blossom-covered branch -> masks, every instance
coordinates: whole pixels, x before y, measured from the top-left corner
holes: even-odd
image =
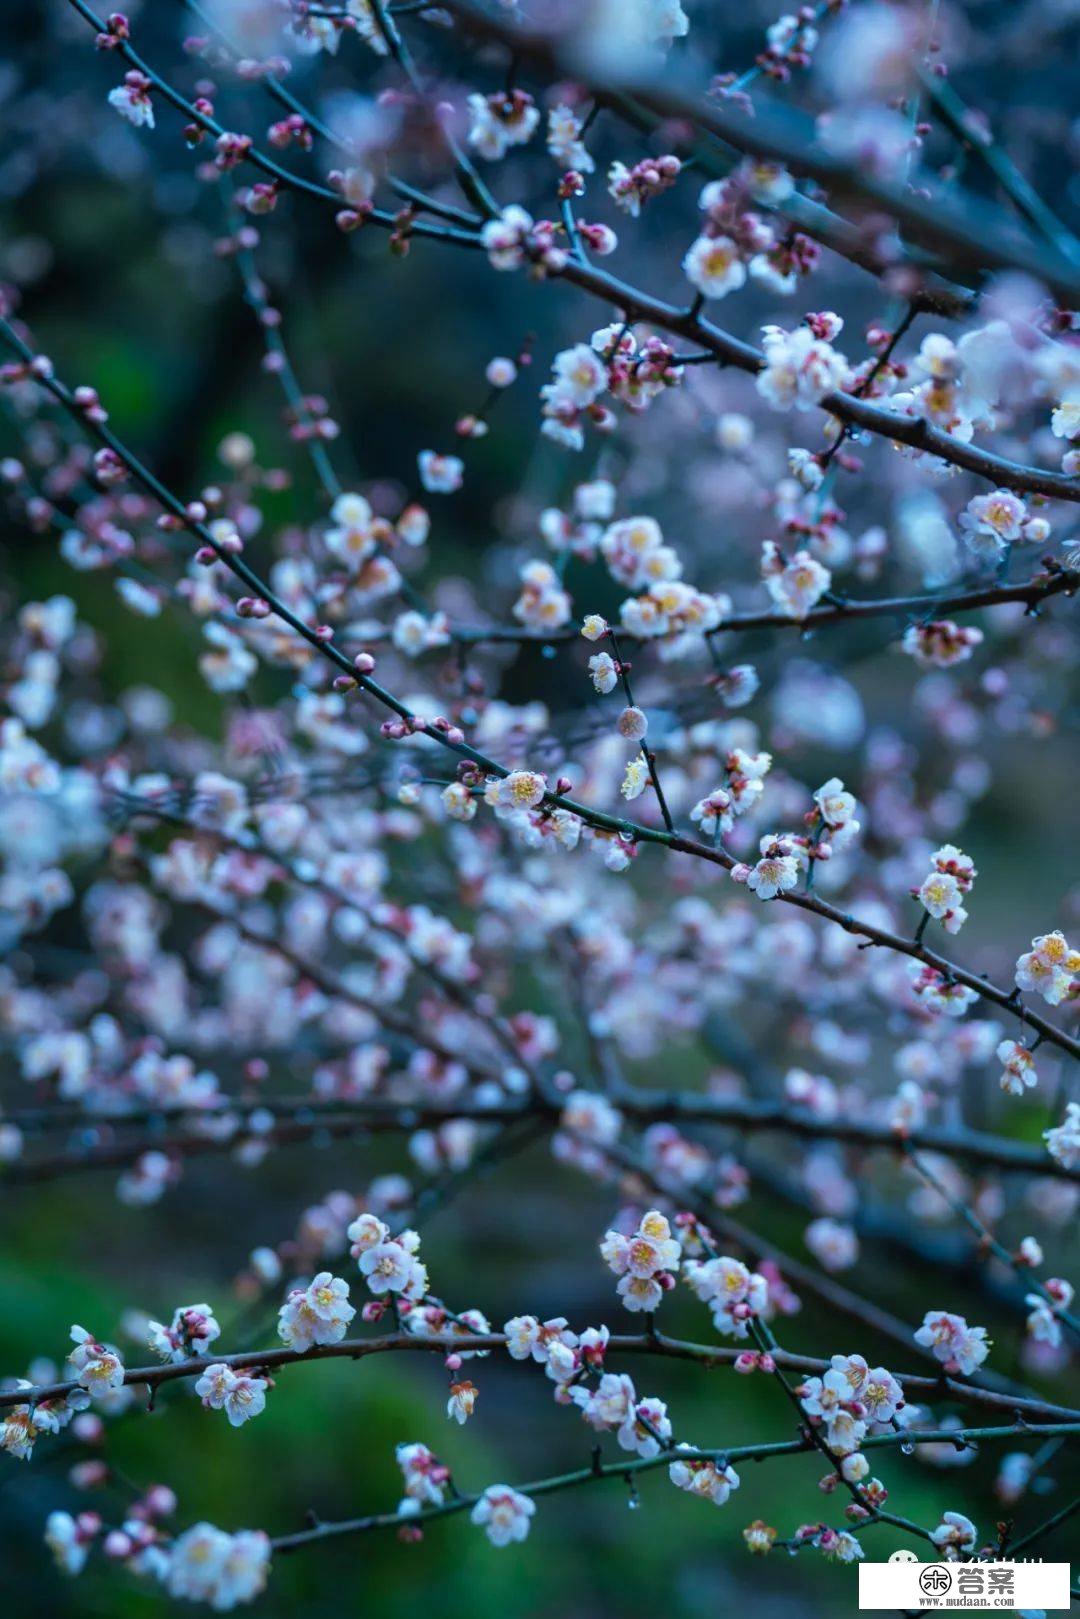
[[[20,1532],[37,1518],[57,1565],[227,1611],[260,1598],[311,1606],[287,1553],[390,1528],[401,1559],[445,1517],[465,1517],[493,1554],[578,1531],[572,1491],[604,1480],[635,1507],[655,1471],[687,1517],[660,1552],[612,1530],[619,1579],[683,1619],[679,1556],[718,1561],[738,1606],[760,1594],[729,1553],[820,1561],[821,1602],[888,1538],[963,1565],[1063,1540],[1077,1508],[1066,1481],[1080,1420],[1066,1377],[1080,1328],[1069,1267],[1080,1183],[1077,897],[1067,865],[1080,575],[1080,233],[1063,180],[1059,69],[1039,63],[1039,120],[1024,99],[1056,21],[1023,0],[1013,34],[993,8],[825,0],[776,15],[688,0],[203,3],[109,13],[75,1],[28,21],[35,64],[10,78],[12,142],[0,197],[0,501],[5,519],[0,671],[0,1185],[16,1215],[0,1443]],[[545,1410],[545,1463],[500,1462],[504,1430],[524,1444]],[[318,1482],[289,1464],[297,1433],[320,1432]],[[405,1391],[384,1446],[386,1388]],[[798,1522],[799,1482],[822,1499]]]

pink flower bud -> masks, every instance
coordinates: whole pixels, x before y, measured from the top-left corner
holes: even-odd
[[[177,1496],[170,1487],[160,1484],[155,1484],[148,1489],[144,1497],[144,1505],[147,1511],[151,1516],[160,1517],[171,1515],[177,1509]]]

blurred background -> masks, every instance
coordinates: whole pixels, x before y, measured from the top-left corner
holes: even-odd
[[[521,560],[542,553],[536,515],[596,469],[619,478],[624,499],[659,518],[695,582],[758,605],[757,558],[771,521],[755,492],[777,474],[794,431],[788,417],[762,423],[749,460],[726,451],[709,424],[754,405],[748,379],[710,372],[664,403],[666,432],[632,421],[614,446],[575,457],[538,437],[538,390],[554,353],[607,319],[581,296],[483,272],[470,255],[419,242],[401,263],[372,234],[343,239],[326,211],[286,202],[262,226],[258,260],[306,389],[324,394],[342,432],[333,452],[344,479],[390,511],[413,486],[419,449],[454,449],[453,422],[484,397],[483,365],[531,340],[535,364],[498,404],[488,437],[469,447],[465,489],[441,507],[429,578],[435,601],[481,601],[505,619]],[[269,522],[288,525],[325,506],[302,451],[290,444],[236,267],[214,253],[226,215],[220,189],[199,184],[170,111],[151,135],[115,118],[104,99],[121,75],[63,0],[10,10],[0,74],[0,279],[22,289],[21,313],[63,377],[98,387],[116,430],[185,496],[219,473],[217,444],[239,427],[292,479],[266,506]],[[812,1556],[749,1558],[740,1531],[758,1516],[781,1530],[842,1511],[817,1491],[818,1462],[746,1465],[740,1491],[723,1511],[683,1497],[657,1472],[641,1480],[640,1500],[617,1481],[543,1500],[526,1545],[500,1553],[463,1520],[434,1524],[415,1547],[377,1533],[280,1560],[260,1611],[322,1618],[348,1608],[396,1619],[426,1607],[446,1619],[695,1616],[708,1604],[752,1604],[762,1619],[855,1611],[855,1575]],[[175,1487],[182,1518],[287,1532],[310,1510],[327,1519],[390,1508],[400,1495],[394,1443],[422,1439],[449,1461],[462,1488],[529,1480],[586,1462],[587,1434],[552,1406],[545,1380],[501,1359],[480,1365],[478,1417],[450,1431],[439,1364],[407,1356],[289,1371],[259,1420],[228,1435],[177,1387],[146,1420],[127,1417],[112,1428],[111,1457],[131,1480]],[[177,1303],[207,1298],[229,1332],[252,1312],[229,1292],[252,1247],[293,1230],[306,1207],[408,1163],[403,1142],[384,1140],[287,1148],[250,1170],[219,1156],[191,1163],[181,1187],[147,1210],[121,1207],[108,1172],[3,1191],[1,1371],[21,1374],[36,1354],[63,1355],[72,1321],[112,1335],[132,1305],[166,1318]],[[991,767],[962,833],[981,873],[962,959],[999,976],[1033,934],[1078,921],[1065,808],[1075,799],[1075,651],[1061,610],[1034,627],[1006,612],[985,623],[991,653],[964,694],[967,753]],[[426,1260],[444,1298],[483,1310],[496,1326],[520,1310],[622,1327],[595,1245],[618,1203],[536,1145],[476,1180],[424,1234]],[[985,114],[1014,159],[1065,220],[1079,224],[1072,105],[1080,8],[1071,2],[942,5],[938,25],[957,89]],[[800,645],[748,640],[768,714],[797,654],[828,693],[789,728],[783,770],[815,786],[833,771],[858,784],[872,737],[896,733],[915,749],[922,797],[956,792],[951,764],[935,751],[942,714],[872,625]],[[213,695],[196,674],[197,635],[176,613],[148,623],[124,611],[106,580],[66,569],[51,539],[0,516],[0,613],[62,590],[99,635],[95,698],[112,701],[149,679],[169,693],[179,734],[221,736],[231,700]],[[1069,1398],[1065,1371],[1021,1360],[1022,1319],[954,1223],[942,1222],[921,1259],[873,1228],[873,1208],[913,1193],[890,1163],[873,1161],[860,1263],[843,1279],[916,1324],[935,1268],[943,1302],[989,1328],[996,1366],[1053,1398]],[[62,1438],[24,1464],[0,1457],[0,1551],[13,1614],[137,1616],[169,1605],[166,1598],[100,1566],[72,1585],[55,1572],[39,1540],[47,1511],[86,1503],[63,1479],[77,1452]],[[791,1432],[786,1402],[768,1380],[636,1361],[638,1392],[666,1398],[677,1433],[731,1446]],[[930,1525],[946,1507],[967,1512],[987,1536],[1006,1509],[992,1487],[1006,1444],[981,1457],[890,1453],[882,1471],[899,1511]],[[710,1031],[711,1053],[688,1044],[627,1068],[643,1083],[693,1085],[747,1046],[769,1064],[827,1066],[760,1003]],[[577,667],[529,647],[485,666],[506,699],[544,698],[557,736],[571,734],[590,698]],[[694,230],[696,186],[681,187],[632,231],[635,279],[663,296],[682,297],[678,262]],[[722,71],[752,64],[775,5],[687,2],[698,45]],[[904,465],[882,444],[866,451],[870,473],[841,487],[850,531],[904,524]],[[194,24],[178,0],[130,8],[143,52],[190,91],[201,75],[180,44]],[[918,1361],[839,1325],[809,1299],[782,1331],[785,1348],[857,1352],[907,1371]],[[828,257],[812,306],[842,309],[853,354],[865,322],[895,313],[875,283]],[[378,89],[384,70],[354,41],[336,57],[300,63],[291,82],[304,95]],[[805,1213],[772,1193],[763,1172],[738,1217],[801,1258]],[[1008,1132],[1034,1142],[1060,1116],[1061,1074],[1049,1055],[1039,1093],[1008,1106]],[[1047,1459],[1016,1517],[1034,1525],[1069,1494],[1063,1451]],[[520,977],[520,1004],[550,1011],[580,1044],[565,987],[538,966]],[[934,127],[924,159],[932,169],[951,162],[970,190],[992,195],[985,174]],[[732,305],[733,330],[745,338],[792,307],[753,289]],[[56,974],[78,941],[58,925],[12,964]],[[261,131],[270,118],[257,90],[227,84],[228,127]],[[682,1289],[664,1307],[664,1330],[694,1340],[709,1336],[701,1309]],[[1002,1240],[1017,1239],[1039,1220],[1039,1190],[1008,1189]],[[1001,1126],[1001,1098],[980,1079],[963,1097],[969,1123]],[[646,152],[601,119],[594,142],[599,167]],[[889,1092],[889,1041],[872,1014],[868,1087]],[[528,200],[529,164],[512,156],[491,175],[501,197]],[[1076,1262],[1075,1224],[1066,1219],[1047,1247],[1051,1275]],[[456,84],[494,86],[490,62],[450,51]],[[799,1146],[755,1141],[747,1158],[795,1172]],[[1007,697],[976,681],[990,665],[1007,670]],[[0,454],[17,442],[0,401]],[[872,1535],[876,1557],[899,1545],[885,1528]],[[13,1106],[19,1079],[5,1074],[0,1099]],[[1068,1528],[1041,1553],[1067,1555]],[[891,586],[920,588],[902,564]]]

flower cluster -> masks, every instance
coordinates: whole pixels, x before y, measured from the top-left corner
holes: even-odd
[[[600,1246],[601,1257],[619,1279],[616,1291],[626,1309],[632,1312],[654,1312],[659,1305],[664,1293],[675,1285],[675,1274],[681,1261],[681,1244],[672,1234],[669,1222],[659,1211],[653,1210],[644,1215],[636,1229],[629,1235],[610,1229]]]
[[[1036,992],[1051,1005],[1057,1005],[1074,994],[1076,977],[1080,972],[1080,952],[1070,948],[1062,932],[1055,931],[1035,938],[1029,951],[1020,956],[1016,963],[1015,980],[1018,989]]]
[[[951,1312],[928,1311],[921,1326],[914,1335],[917,1343],[930,1350],[947,1371],[969,1376],[987,1357],[990,1347],[985,1327],[969,1327],[964,1317]]]
[[[349,1289],[347,1282],[325,1270],[315,1276],[306,1288],[293,1288],[279,1311],[278,1330],[282,1342],[289,1348],[302,1352],[314,1346],[334,1344],[343,1340],[349,1323],[357,1312],[348,1301]]]
[[[370,1291],[377,1296],[389,1293],[406,1300],[421,1300],[427,1292],[427,1271],[418,1257],[420,1239],[416,1231],[406,1230],[392,1237],[389,1227],[373,1213],[360,1214],[347,1228],[350,1250]],[[348,1291],[346,1284],[339,1284],[346,1295]]]
[[[209,1347],[220,1335],[221,1330],[208,1304],[204,1304],[177,1307],[169,1327],[153,1320],[148,1324],[149,1347],[165,1361],[180,1362],[190,1357],[203,1356]]]
[[[963,898],[971,891],[977,874],[972,860],[953,845],[944,845],[933,854],[931,871],[919,888],[913,892],[922,905],[927,916],[940,921],[947,932],[958,933],[969,915],[963,905]]]
[[[744,1263],[728,1256],[714,1256],[704,1260],[688,1259],[684,1264],[683,1277],[699,1300],[709,1307],[715,1329],[727,1336],[744,1339],[750,1335],[752,1323],[767,1310],[769,1302],[769,1284],[762,1274],[750,1271]]]
[[[196,1393],[201,1397],[205,1407],[214,1410],[223,1410],[231,1426],[238,1427],[265,1409],[265,1391],[269,1385],[267,1379],[236,1373],[226,1364],[211,1364],[195,1384]]]

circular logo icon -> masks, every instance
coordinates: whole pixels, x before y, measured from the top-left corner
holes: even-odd
[[[939,1564],[929,1566],[920,1573],[919,1580],[920,1588],[924,1594],[939,1596],[946,1594],[950,1590],[952,1583],[952,1576],[948,1568]]]
[[[908,1549],[900,1549],[891,1554],[888,1560],[892,1563],[914,1563],[919,1561],[917,1553]]]

